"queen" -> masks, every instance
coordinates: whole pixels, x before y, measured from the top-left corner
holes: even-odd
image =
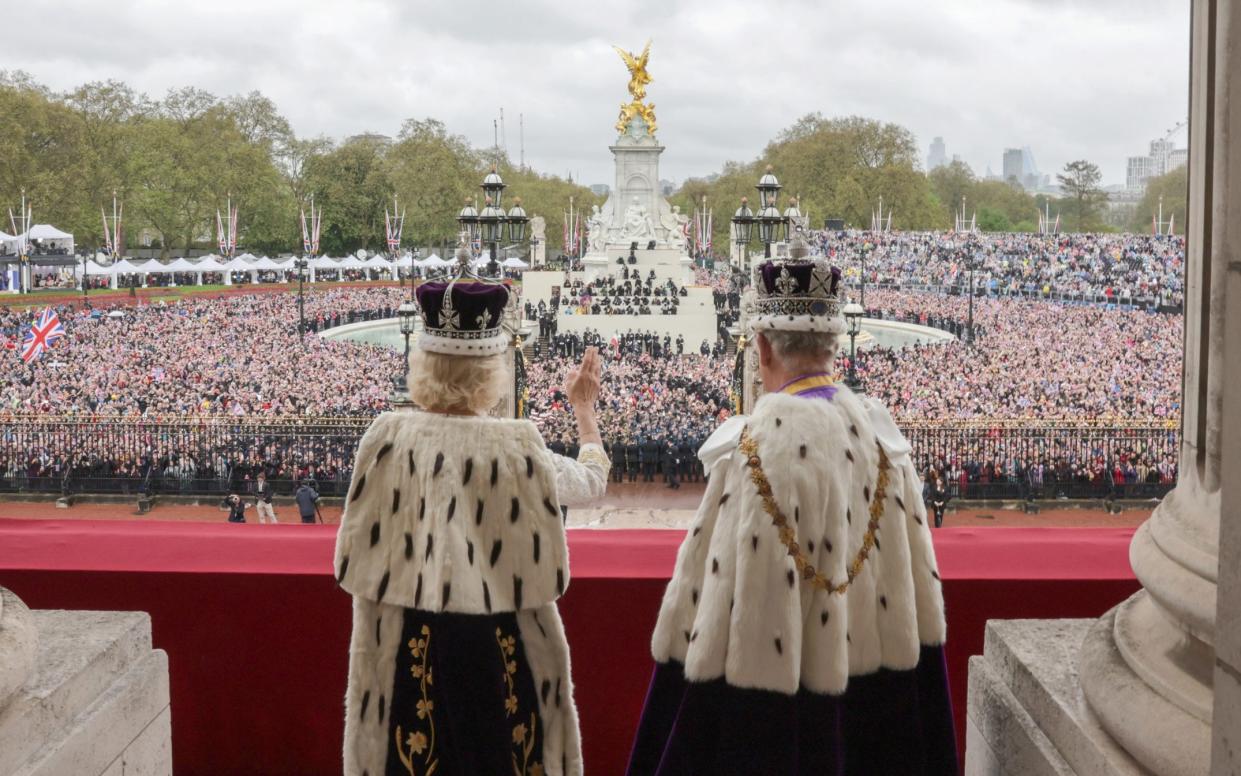
[[[500,324],[510,293],[508,286],[462,274],[452,281],[424,283],[416,291],[425,326],[411,359],[410,395],[421,411],[388,412],[378,416],[360,442],[337,542],[334,567],[339,585],[353,597],[353,620],[345,720],[344,773],[581,773],[581,751],[566,640],[556,605],[570,578],[561,505],[583,503],[604,493],[608,465],[594,417],[601,363],[593,347],[567,376],[563,387],[573,406],[582,449],[576,460],[550,453],[532,422],[488,417],[510,383],[504,354],[510,343]]]
[[[631,203],[626,210],[625,215],[624,235],[627,240],[646,240],[655,238],[655,231],[649,215],[637,196],[634,196]]]

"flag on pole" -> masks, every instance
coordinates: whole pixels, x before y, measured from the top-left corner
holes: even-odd
[[[37,358],[57,341],[65,336],[65,331],[55,311],[50,307],[45,307],[36,321],[27,332],[23,342],[21,357],[24,362],[29,363]]]

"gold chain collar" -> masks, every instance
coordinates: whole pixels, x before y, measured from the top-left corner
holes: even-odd
[[[751,479],[763,501],[764,509],[771,518],[789,555],[793,560],[802,579],[809,582],[815,587],[831,594],[843,594],[859,574],[875,542],[875,536],[882,513],[889,477],[890,463],[882,445],[878,445],[879,460],[877,481],[869,506],[869,520],[862,544],[847,570],[847,578],[843,583],[835,584],[809,561],[796,540],[795,529],[775,501],[770,484],[762,467],[757,444],[750,435],[747,425],[742,431],[738,448],[745,456]]]

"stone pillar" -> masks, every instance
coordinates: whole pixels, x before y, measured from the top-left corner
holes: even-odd
[[[1241,775],[1241,475],[1241,320],[1241,4],[1217,0],[1215,7],[1215,124],[1216,142],[1213,148],[1217,174],[1212,180],[1212,199],[1217,208],[1212,223],[1212,244],[1219,252],[1224,307],[1217,321],[1225,333],[1221,340],[1218,387],[1221,421],[1219,440],[1222,504],[1219,540],[1214,681],[1212,772],[1213,776]]]
[[[1189,204],[1187,242],[1182,428],[1178,484],[1133,537],[1129,560],[1143,589],[1096,621],[1023,621],[989,623],[984,658],[971,658],[967,774],[1049,773],[1152,774],[1159,776],[1241,775],[1241,60],[1241,7],[1229,0],[1193,0],[1191,30]],[[1074,667],[1071,645],[1081,644]]]
[[[1241,295],[1225,291],[1230,276],[1235,287],[1241,241],[1241,41],[1241,20],[1229,0],[1194,0],[1191,25],[1190,143],[1182,427],[1178,484],[1136,534],[1130,549],[1131,564],[1144,589],[1106,615],[1088,633],[1080,656],[1083,693],[1105,730],[1142,765],[1157,774],[1207,774],[1210,766],[1215,676],[1237,680],[1223,660],[1216,661],[1217,647],[1232,641],[1234,666],[1239,665],[1236,612],[1241,602],[1234,587],[1231,603],[1217,597],[1220,568],[1235,565],[1241,546],[1230,547],[1231,563],[1221,564],[1222,481],[1225,470],[1225,354],[1231,352],[1233,372],[1241,349],[1241,329],[1235,325]],[[1237,434],[1232,433],[1229,469],[1234,475],[1241,471]],[[1235,382],[1229,399],[1233,421],[1241,406]],[[1216,611],[1230,613],[1232,626],[1221,631]]]

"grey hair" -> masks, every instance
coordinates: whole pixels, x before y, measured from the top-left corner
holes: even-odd
[[[778,357],[786,361],[812,361],[820,363],[828,363],[834,359],[839,349],[838,334],[826,332],[796,331],[773,329],[760,331]]]

